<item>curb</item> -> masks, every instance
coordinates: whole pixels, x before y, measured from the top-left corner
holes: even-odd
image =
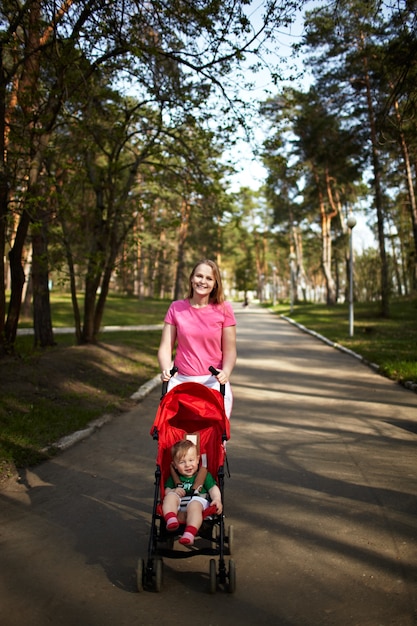
[[[378,373],[380,369],[378,365],[367,360],[362,356],[347,348],[339,344],[334,342],[314,331],[309,329],[291,318],[284,315],[280,315],[281,318],[300,329],[300,330],[317,338],[326,344],[343,352],[357,359]],[[412,392],[417,393],[417,384],[412,381],[406,381],[403,383],[397,383],[399,384]]]
[[[77,431],[60,439],[54,444],[42,450],[42,452],[46,453],[52,449],[63,451],[69,448],[73,445],[89,437],[96,431],[113,419],[114,415],[106,414],[105,415],[89,423],[86,428]],[[161,384],[160,376],[159,374],[142,385],[135,393],[130,396],[131,399],[137,402],[141,401],[154,389]]]
[[[313,336],[317,338],[328,345],[337,349],[345,353],[350,355],[359,360],[376,371],[379,371],[379,366],[366,360],[365,358],[351,350],[339,344],[332,341],[318,333],[314,331],[309,329],[301,324],[290,318],[284,315],[280,315],[281,318],[295,326],[304,332]]]
[[[112,415],[106,415],[89,423],[86,428],[76,431],[69,435],[63,437],[55,443],[42,450],[42,452],[46,453],[52,450],[56,450],[63,451],[69,448],[73,445],[87,438],[97,430],[107,423],[111,421],[113,417]]]
[[[161,379],[159,374],[152,379],[143,384],[135,393],[130,396],[130,399],[139,402],[143,400],[149,393],[159,385],[161,385]]]

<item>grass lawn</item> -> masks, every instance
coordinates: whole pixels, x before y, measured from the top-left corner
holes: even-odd
[[[73,334],[55,334],[57,345],[46,350],[34,349],[32,336],[18,335],[16,343],[16,356],[0,359],[0,483],[15,473],[16,469],[36,464],[54,454],[53,444],[60,438],[86,426],[89,422],[105,414],[116,414],[133,406],[130,396],[143,384],[158,373],[157,353],[161,331],[126,331],[101,333],[99,345],[77,346]],[[109,296],[102,326],[161,324],[170,301],[142,300],[127,297]],[[51,302],[53,324],[55,328],[73,326],[70,296],[52,293]],[[18,328],[30,327],[32,322],[23,318]]]
[[[146,325],[162,323],[165,314],[170,302],[169,300],[161,300],[147,299],[139,300],[134,297],[109,294],[107,298],[103,318],[102,326],[125,325]],[[74,325],[71,300],[71,294],[51,292],[51,307],[53,324],[54,328],[71,327]],[[32,319],[22,316],[19,322],[19,328],[30,328],[34,325]],[[80,310],[82,311],[83,301],[79,301]]]
[[[320,304],[296,304],[291,315],[287,304],[278,304],[273,310],[288,317],[310,329],[364,357],[369,362],[378,365],[380,373],[403,384],[407,381],[417,383],[417,298],[405,298],[391,301],[390,318],[381,318],[378,303],[358,303],[354,305],[354,337],[349,337],[349,313],[347,304],[330,307]]]

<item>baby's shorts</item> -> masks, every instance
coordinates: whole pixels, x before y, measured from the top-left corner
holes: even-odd
[[[193,495],[191,496],[184,496],[179,504],[178,511],[186,511],[186,510],[188,506],[192,501],[196,501],[196,500],[200,502],[204,511],[209,505],[209,501],[205,498],[201,496]]]

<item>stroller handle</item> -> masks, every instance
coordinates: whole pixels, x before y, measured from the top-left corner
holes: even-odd
[[[168,384],[169,381],[163,381],[162,385],[162,389],[161,398],[165,396],[167,392]],[[170,371],[170,375],[172,376],[176,373],[178,372],[178,368],[174,365]]]
[[[208,369],[212,374],[213,376],[217,376],[219,372],[217,369],[212,366],[211,365]],[[225,386],[224,384],[220,384],[220,392],[224,399],[225,393]]]
[[[170,381],[164,381],[162,384],[162,388],[161,399],[166,395],[168,387],[168,382]],[[217,376],[219,372],[217,369],[210,365],[209,370],[213,376]],[[174,367],[170,370],[170,374],[172,377],[176,373],[178,372],[178,368],[176,366],[172,366]],[[224,384],[220,384],[220,392],[224,398],[225,395],[225,386]]]

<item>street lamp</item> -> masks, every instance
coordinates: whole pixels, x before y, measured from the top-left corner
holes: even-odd
[[[274,290],[272,292],[273,306],[277,305],[276,304],[277,297],[276,280],[276,274],[277,270],[276,266],[274,266],[272,267],[273,277],[273,285],[272,289]]]
[[[294,309],[294,292],[295,272],[294,263],[296,259],[296,256],[294,252],[291,252],[289,259],[290,265],[290,314],[292,314]]]
[[[355,217],[352,215],[350,215],[347,220],[347,225],[350,231],[349,262],[349,336],[353,338],[354,332],[354,313],[353,290],[353,229],[357,223]]]

